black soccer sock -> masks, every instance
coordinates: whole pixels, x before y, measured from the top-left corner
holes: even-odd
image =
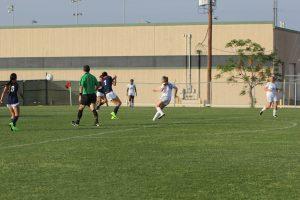
[[[116,106],[114,109],[114,113],[117,114],[120,107],[120,105]]]
[[[77,121],[76,121],[79,125],[79,123],[81,119],[83,114],[83,110],[78,110]]]
[[[100,108],[104,103],[102,101],[96,108],[96,110],[99,110]]]
[[[98,116],[98,114],[96,110],[91,111],[93,112],[94,117],[95,121],[95,124],[99,123]]]
[[[15,127],[18,120],[19,116],[15,116],[13,119],[13,124]]]

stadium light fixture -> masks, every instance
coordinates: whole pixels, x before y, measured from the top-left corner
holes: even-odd
[[[31,23],[32,25],[37,24],[38,24],[38,21],[34,19],[31,21]]]
[[[77,17],[76,18],[76,23],[78,26],[79,22],[79,17],[84,15],[83,14],[82,12],[79,12],[79,5],[82,0],[71,0],[71,4],[72,3],[76,5],[76,12],[72,14],[74,15],[73,16]]]
[[[15,23],[14,16],[15,18],[14,14],[15,10],[15,6],[11,3],[10,4],[8,7],[8,13],[11,15],[12,19],[12,25],[16,24]]]

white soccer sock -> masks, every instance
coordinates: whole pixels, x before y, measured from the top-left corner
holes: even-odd
[[[277,109],[273,109],[273,115],[274,117],[277,113]]]
[[[161,114],[159,112],[155,112],[157,113],[154,115],[153,121],[155,121]]]
[[[263,107],[261,111],[263,112],[263,111],[267,110],[266,107]]]
[[[162,116],[164,114],[161,108],[160,107],[156,107],[158,113],[159,112]]]

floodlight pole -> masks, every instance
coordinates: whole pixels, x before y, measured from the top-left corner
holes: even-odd
[[[76,13],[72,14],[76,17],[76,23],[78,26],[79,22],[79,16],[82,16],[82,13],[79,13],[79,3],[83,0],[71,0],[71,2],[76,4]]]
[[[77,26],[79,22],[79,5],[78,7],[79,2],[77,0],[76,5],[76,22]]]
[[[278,25],[278,0],[274,0],[273,3],[273,14],[274,20],[273,18],[274,27],[277,27]]]
[[[123,24],[127,23],[126,22],[126,0],[123,0]]]
[[[207,68],[207,104],[211,105],[211,90],[212,84],[211,86],[212,76],[212,34],[213,26],[212,28],[213,20],[213,0],[211,0],[209,1],[208,10],[208,47]]]

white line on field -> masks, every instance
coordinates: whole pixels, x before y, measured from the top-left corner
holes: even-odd
[[[285,130],[293,128],[299,125],[297,124],[299,123],[294,122],[290,122],[290,125],[288,126],[276,128],[265,129],[249,130],[235,131],[227,132],[211,133],[212,134],[219,135],[223,134],[238,133],[250,133],[263,132],[270,131]]]
[[[54,142],[59,142],[73,140],[78,139],[82,139],[91,137],[102,136],[100,135],[115,133],[132,131],[137,130],[141,128],[150,128],[158,126],[159,125],[155,124],[153,125],[146,125],[133,128],[128,129],[124,129],[120,130],[109,131],[98,133],[86,135],[80,135],[71,137],[55,139],[47,140],[39,142],[34,143],[30,143],[15,145],[8,146],[4,147],[0,147],[0,150],[4,150],[6,149],[23,147],[30,146],[39,145]]]
[[[295,122],[291,122],[289,126],[277,128],[251,130],[246,130],[222,132],[208,133],[206,134],[217,135],[233,134],[246,133],[254,133],[261,132],[272,131],[285,130],[293,128],[299,125]],[[104,137],[100,137],[103,138],[147,138],[155,136],[167,137],[174,136],[190,136],[199,135],[199,133],[193,133],[191,134],[184,134],[186,135],[180,134],[169,134],[153,135],[149,135],[131,136],[122,136]],[[96,136],[95,137],[91,136],[92,137],[86,137],[84,138],[94,139],[101,138]],[[172,125],[178,125],[176,124],[169,124]]]
[[[152,125],[146,125],[134,128],[119,130],[109,131],[98,133],[86,135],[82,135],[64,138],[54,139],[33,143],[28,143],[24,144],[14,145],[4,147],[0,147],[0,150],[4,150],[7,149],[24,147],[38,145],[45,144],[53,142],[59,142],[73,140],[77,139],[96,138],[100,138],[96,136],[99,136],[112,133],[125,132],[137,130],[141,128],[149,128],[158,127],[159,125],[160,124],[156,124]],[[283,130],[290,129],[295,127],[299,124],[295,122],[291,122],[289,126],[279,128],[267,129],[252,130],[236,131],[227,132],[211,133],[208,134],[220,135],[223,134],[242,133],[262,132],[269,131]],[[171,123],[170,122],[169,126],[175,126],[181,123],[184,123],[184,121],[181,122]],[[176,135],[168,135],[169,136],[178,136],[178,134]],[[143,137],[141,136],[136,136],[139,137]],[[167,135],[163,135],[163,136],[167,136]],[[133,137],[135,136],[131,136],[129,137]],[[115,137],[118,138],[120,137]]]
[[[3,147],[0,147],[0,150],[8,149],[13,148],[23,147],[37,145],[49,143],[54,142],[59,142],[71,140],[77,139],[81,139],[89,137],[98,136],[106,134],[122,132],[126,132],[140,129],[140,127],[135,128],[125,129],[121,130],[109,131],[98,133],[87,135],[82,135],[76,136],[65,138],[56,139],[41,141],[42,142],[31,143],[15,145]]]

